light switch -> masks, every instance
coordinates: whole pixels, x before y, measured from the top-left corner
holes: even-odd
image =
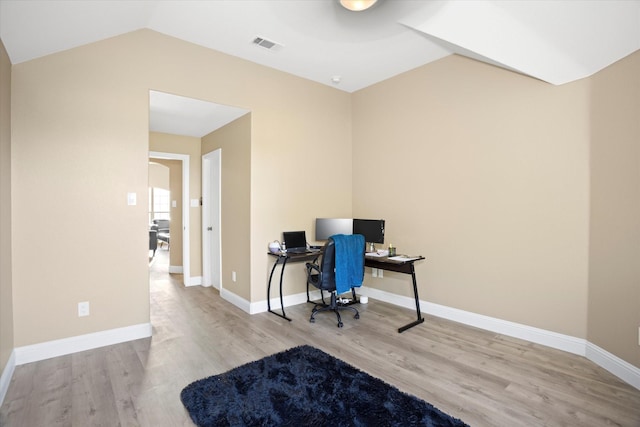
[[[135,206],[137,203],[137,196],[135,192],[129,192],[127,195],[127,204],[130,206]]]
[[[172,202],[172,207],[175,208],[177,207],[177,202],[178,201],[174,200]]]
[[[190,204],[191,207],[198,207],[200,206],[199,199],[191,199]]]

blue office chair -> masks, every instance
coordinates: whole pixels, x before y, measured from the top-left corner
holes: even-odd
[[[325,304],[323,295],[321,303],[316,303],[311,313],[310,322],[314,323],[316,313],[328,311],[334,311],[338,319],[337,327],[343,327],[343,323],[339,312],[343,310],[349,310],[355,313],[354,318],[359,320],[359,313],[357,309],[349,305],[339,303],[337,296],[351,289],[354,303],[356,298],[354,287],[361,286],[364,276],[364,266],[365,246],[364,237],[360,235],[336,235],[329,238],[323,249],[320,263],[306,263],[307,275],[307,282],[322,291],[329,291],[331,295],[330,304]]]

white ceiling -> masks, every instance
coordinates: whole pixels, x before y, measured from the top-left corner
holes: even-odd
[[[202,137],[248,113],[248,110],[180,96],[150,90],[150,121],[149,126],[151,131],[198,137]]]
[[[147,28],[343,90],[352,92],[454,53],[490,63],[557,85],[587,77],[640,48],[640,0],[511,0],[462,0],[450,1],[428,0],[384,0],[369,11],[351,12],[343,9],[336,0],[217,0],[213,1],[131,0],[126,1],[98,0],[0,0],[0,35],[11,60],[15,64],[142,28]],[[268,50],[251,43],[257,36],[279,43],[279,49]]]

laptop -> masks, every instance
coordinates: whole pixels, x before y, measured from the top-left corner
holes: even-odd
[[[287,252],[296,254],[297,253],[309,253],[313,251],[307,248],[306,233],[305,231],[289,231],[287,232],[283,232],[283,240],[286,245]]]

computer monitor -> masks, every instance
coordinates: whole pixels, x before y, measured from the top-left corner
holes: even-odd
[[[318,241],[328,240],[332,235],[339,234],[351,235],[353,231],[353,220],[350,218],[316,218],[315,231],[315,240]]]
[[[384,243],[385,224],[385,220],[381,219],[380,220],[366,219],[353,219],[353,234],[360,234],[364,236],[366,242],[371,243]]]

